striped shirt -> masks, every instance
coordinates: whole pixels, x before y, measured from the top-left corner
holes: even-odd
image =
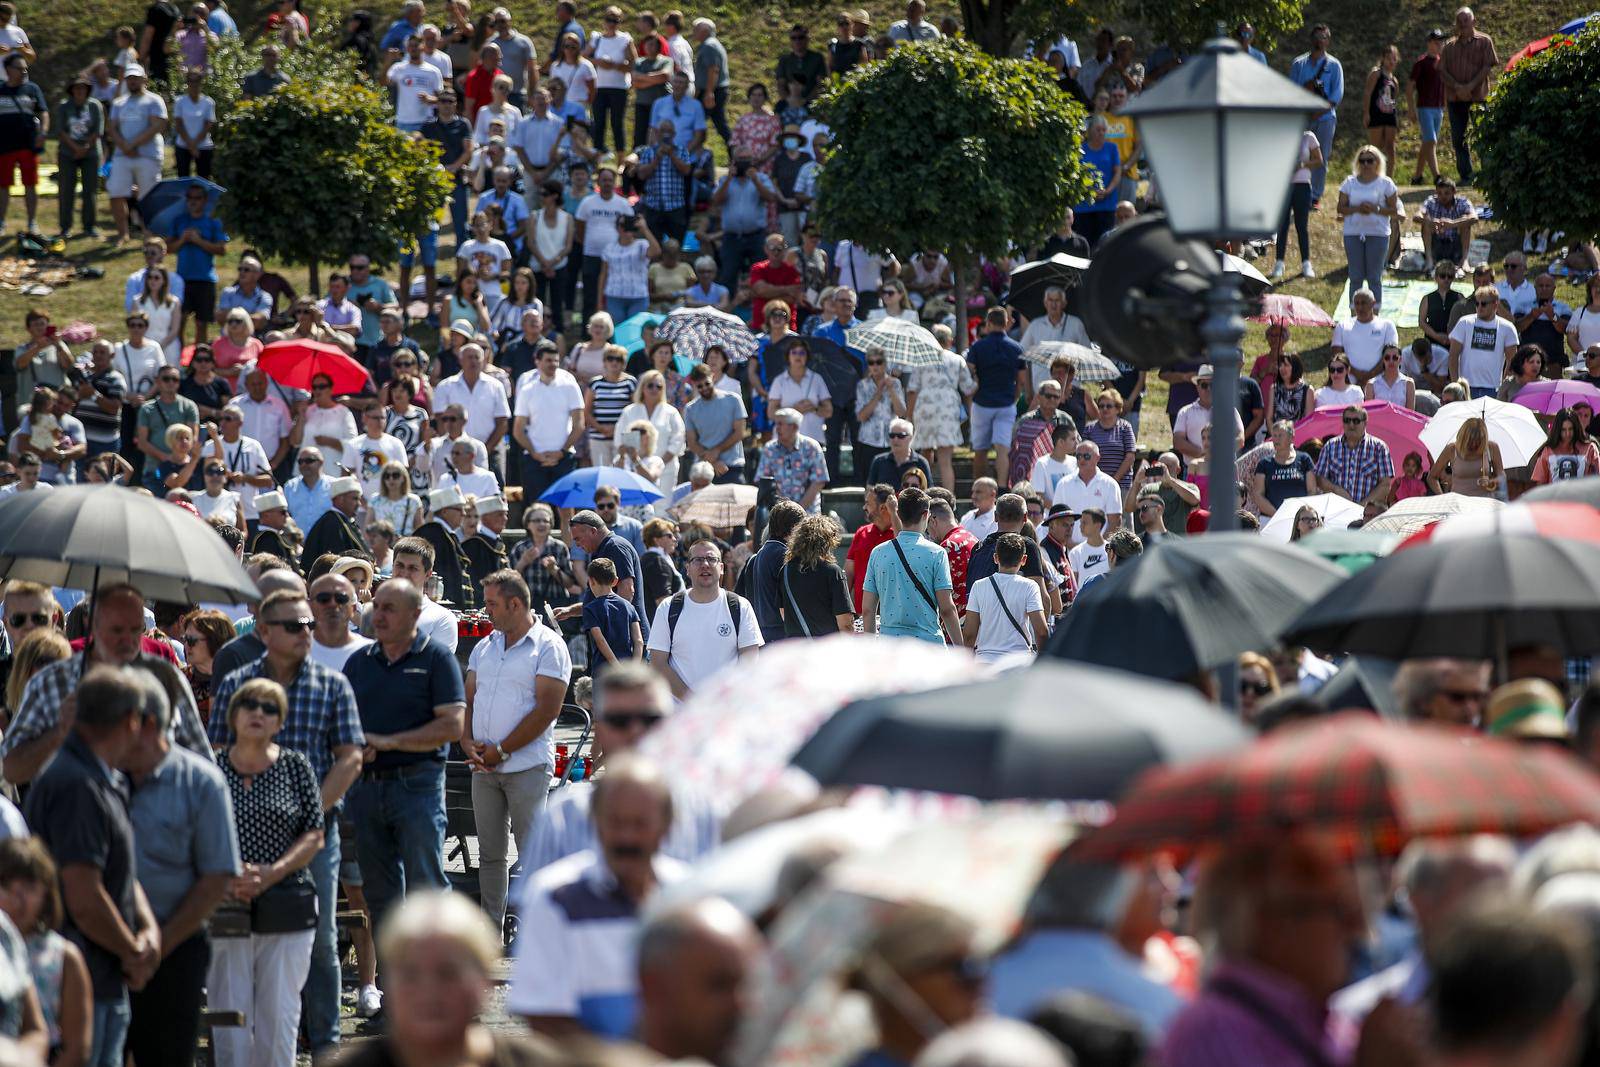
[[[624,375],[621,379],[614,382],[601,377],[591,379],[588,386],[593,398],[592,406],[594,422],[601,427],[614,427],[617,423],[622,410],[632,402],[637,383],[632,375]],[[591,430],[589,434],[591,440],[611,440],[612,438]]]
[[[590,811],[594,783],[585,781],[568,785],[555,791],[540,818],[534,824],[521,859],[521,868],[531,874],[575,853],[598,850],[598,841]],[[661,854],[684,863],[693,863],[719,846],[721,839],[721,822],[713,808],[701,794],[682,787],[673,787],[673,822],[661,846]]]

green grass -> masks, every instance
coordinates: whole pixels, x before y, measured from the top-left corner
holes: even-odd
[[[1403,73],[1420,50],[1428,27],[1449,28],[1456,3],[1452,0],[1318,0],[1306,8],[1306,24],[1325,20],[1333,30],[1332,52],[1344,63],[1347,85],[1329,180],[1329,196],[1312,219],[1312,253],[1319,277],[1309,281],[1296,278],[1280,284],[1280,291],[1305,296],[1331,312],[1346,281],[1340,229],[1333,215],[1333,190],[1349,168],[1355,149],[1364,142],[1362,85],[1382,47],[1393,41],[1401,46]],[[112,54],[111,32],[120,23],[138,24],[145,0],[21,0],[19,18],[41,53],[35,68],[52,97],[69,76],[96,56]],[[715,19],[730,55],[737,110],[744,87],[753,81],[770,82],[774,62],[787,46],[787,28],[796,21],[811,25],[816,47],[827,42],[833,9],[815,0],[755,3],[717,0],[682,7],[688,18],[703,14]],[[104,280],[75,282],[38,301],[0,289],[0,320],[20,332],[23,312],[34,303],[48,309],[59,324],[82,318],[113,328],[120,320],[123,277],[141,264],[136,246],[114,251],[97,242],[71,241],[66,255],[104,268]],[[1474,6],[1481,28],[1495,37],[1502,60],[1532,39],[1548,34],[1578,11],[1547,0],[1487,0]],[[553,26],[553,4],[544,0],[505,0],[520,27],[547,48]],[[1166,385],[1153,380],[1145,404],[1142,444],[1166,444],[1171,434],[1163,416]],[[1320,384],[1328,353],[1327,331],[1299,330],[1293,340]],[[1397,152],[1401,179],[1411,174],[1418,134],[1413,115],[1403,114]],[[267,5],[259,0],[231,0],[229,7],[247,36],[258,26]],[[1474,235],[1490,238],[1496,262],[1522,238],[1486,223]],[[900,15],[901,3],[875,0],[866,4],[878,29]],[[1246,366],[1264,349],[1264,327],[1252,323],[1244,343]],[[1273,66],[1282,71],[1306,39],[1303,31],[1273,53]],[[52,195],[41,196],[40,226],[53,233],[57,207]],[[355,5],[314,1],[306,4],[317,21]],[[380,33],[399,4],[384,0],[367,6],[380,14]],[[1414,211],[1431,189],[1403,188],[1407,211]],[[306,270],[275,265],[301,291],[306,287]],[[4,223],[9,233],[23,222],[20,202],[14,202]],[[1575,286],[1561,285],[1557,297],[1573,304],[1583,297]],[[936,0],[929,19],[936,21],[952,6],[945,0]],[[1414,323],[1398,323],[1403,342],[1418,334]],[[1441,164],[1454,172],[1447,142],[1440,147]],[[584,3],[585,24],[593,22],[597,3]],[[1133,33],[1144,48],[1152,36],[1133,26]],[[1258,262],[1264,273],[1271,265],[1271,255]],[[53,193],[53,184],[42,182],[41,193]],[[1290,270],[1298,264],[1291,250]]]

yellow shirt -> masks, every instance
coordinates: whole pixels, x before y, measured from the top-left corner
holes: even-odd
[[[1099,114],[1107,123],[1107,139],[1118,147],[1125,178],[1139,180],[1137,159],[1138,153],[1138,134],[1135,120],[1129,117],[1120,116],[1108,112]]]

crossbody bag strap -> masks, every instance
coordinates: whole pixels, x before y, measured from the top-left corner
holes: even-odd
[[[1004,614],[1012,626],[1024,640],[1030,652],[1035,651],[1035,646],[1031,636],[1020,624],[1006,602],[1001,588],[997,580],[998,574],[989,576],[992,588]]]
[[[1334,1067],[1332,1059],[1324,1049],[1297,1030],[1275,1010],[1264,1002],[1257,994],[1240,983],[1224,979],[1209,984],[1209,990],[1238,1005],[1299,1054],[1313,1067]]]
[[[808,623],[797,603],[791,588],[789,567],[785,565],[782,570],[782,578],[784,590],[789,608],[795,615],[805,637],[809,638],[813,636]]]
[[[890,543],[893,547],[905,572],[922,598],[935,613],[937,620],[939,615],[939,609],[937,603],[910,566],[908,559],[896,537],[891,538]],[[942,620],[939,620],[939,628],[942,640],[946,640]]]

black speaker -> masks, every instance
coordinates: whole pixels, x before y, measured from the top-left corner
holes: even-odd
[[[1203,300],[1213,278],[1222,271],[1217,253],[1202,242],[1177,239],[1161,214],[1153,214],[1118,227],[1103,240],[1084,276],[1079,306],[1090,335],[1110,355],[1140,369],[1154,369],[1197,358],[1203,346],[1196,327],[1204,312]]]

